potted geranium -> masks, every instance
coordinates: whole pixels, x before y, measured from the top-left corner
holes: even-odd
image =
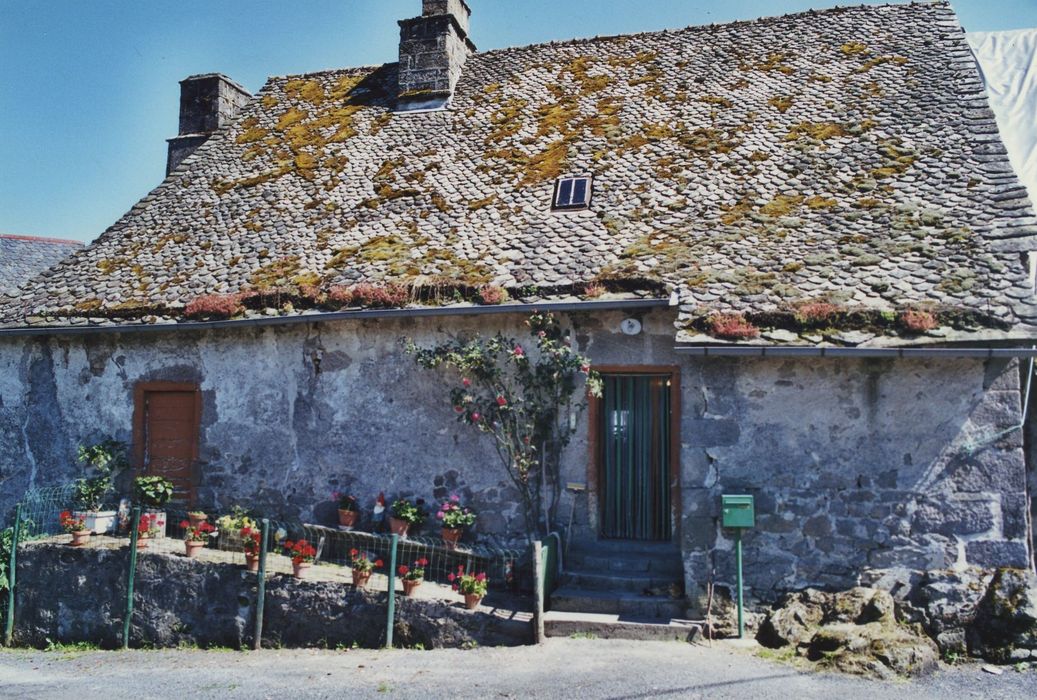
[[[405,538],[410,529],[419,525],[425,519],[425,514],[421,507],[421,501],[413,502],[406,499],[397,499],[391,506],[389,522],[391,532]]]
[[[293,566],[293,576],[298,579],[303,579],[315,560],[317,552],[315,548],[306,540],[299,540],[294,542],[286,539],[283,544],[286,556],[291,558]]]
[[[79,547],[83,546],[88,542],[91,532],[88,530],[83,517],[77,517],[67,510],[60,513],[59,518],[60,525],[65,532],[71,534],[72,538],[70,544],[74,547]]]
[[[464,572],[464,567],[459,565],[456,575],[452,572],[447,578],[452,584],[452,589],[464,595],[466,608],[470,610],[475,609],[486,594],[488,586],[488,580],[485,573],[469,574]]]
[[[166,512],[162,509],[172,498],[174,490],[172,482],[162,476],[139,476],[134,481],[134,485],[137,501],[145,507],[145,513],[153,516],[155,526],[158,532],[158,537],[164,536],[166,525]]]
[[[192,510],[187,513],[189,523],[191,527],[197,527],[202,523],[208,521],[208,516],[204,511],[198,510]]]
[[[338,513],[338,517],[340,526],[351,528],[354,527],[359,515],[359,507],[356,498],[350,495],[338,492],[334,492],[332,497],[337,501]]]
[[[405,596],[412,596],[415,589],[421,585],[425,575],[425,568],[428,564],[428,560],[423,557],[413,562],[412,566],[400,565],[397,571],[401,578]]]
[[[209,539],[217,529],[207,522],[203,521],[196,525],[192,525],[189,520],[185,520],[180,523],[180,527],[186,530],[184,539],[185,543],[186,555],[189,558],[195,558],[206,545]]]
[[[70,514],[74,517],[83,518],[86,531],[97,534],[105,534],[113,529],[117,515],[116,510],[101,510],[104,505],[104,501],[111,489],[113,481],[128,465],[125,444],[112,440],[106,440],[93,445],[79,445],[77,452],[77,460],[92,476],[79,479],[73,485],[73,495],[77,508]]]
[[[352,561],[352,577],[354,585],[358,588],[364,587],[370,578],[374,569],[383,567],[383,562],[380,558],[372,560],[372,556],[367,552],[361,551],[354,548],[350,553]]]
[[[219,549],[226,551],[237,551],[241,549],[244,543],[241,534],[243,530],[258,530],[257,521],[248,515],[248,511],[237,505],[233,505],[230,513],[217,519],[217,524],[219,532]]]
[[[441,522],[441,535],[447,549],[455,549],[463,534],[464,529],[473,525],[476,519],[476,513],[469,508],[460,504],[460,497],[455,494],[440,506],[436,516]]]
[[[243,549],[246,561],[246,567],[249,572],[258,572],[259,565],[260,545],[261,532],[255,529],[246,527],[240,530],[240,536],[243,542]]]
[[[159,529],[156,516],[150,513],[141,513],[138,529],[137,550],[147,548],[150,540],[158,535]]]

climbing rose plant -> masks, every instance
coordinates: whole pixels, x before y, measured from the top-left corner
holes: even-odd
[[[407,348],[419,365],[428,369],[448,368],[456,372],[458,383],[450,390],[450,401],[459,421],[491,436],[498,455],[510,479],[520,494],[528,538],[546,534],[555,520],[562,487],[560,476],[560,456],[575,432],[576,418],[586,407],[586,398],[576,392],[585,383],[588,395],[601,396],[601,382],[587,359],[573,350],[570,339],[553,315],[535,312],[526,322],[533,339],[530,351],[516,340],[499,333],[489,338],[477,337],[471,340],[452,340],[431,348],[421,348],[408,341]]]

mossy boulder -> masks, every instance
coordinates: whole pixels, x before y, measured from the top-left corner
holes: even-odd
[[[810,589],[787,595],[770,612],[760,628],[756,639],[765,646],[779,648],[791,645],[796,648],[796,654],[816,662],[823,667],[850,673],[886,678],[921,675],[936,670],[940,651],[919,625],[907,626],[898,622],[893,599],[887,591],[871,588],[858,587],[843,592],[831,593]]]
[[[903,626],[888,622],[870,622],[865,624],[837,623],[819,628],[811,639],[806,651],[807,658],[819,663],[822,667],[860,675],[867,675],[887,679],[925,675],[938,669],[939,652],[936,644],[917,628]]]
[[[1006,663],[1013,660],[1013,651],[1020,649],[1037,650],[1037,576],[1032,571],[1005,568],[997,570],[984,597],[978,607],[975,620],[968,633],[970,653],[995,662]]]

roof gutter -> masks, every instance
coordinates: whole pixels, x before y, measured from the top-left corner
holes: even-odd
[[[561,313],[623,310],[628,311],[648,310],[670,306],[670,299],[651,298],[602,301],[554,302],[510,304],[495,306],[433,307],[347,311],[203,322],[176,322],[149,324],[141,323],[132,325],[62,326],[0,328],[0,337],[112,334],[127,334],[202,331],[221,329],[293,325],[355,320],[461,316],[477,316],[507,314],[527,314],[536,311]]]
[[[1037,358],[1037,347],[901,347],[893,348],[827,347],[747,346],[679,346],[674,349],[679,354],[696,357],[747,357],[770,358],[820,357],[843,358],[892,358],[896,359],[927,358],[945,359],[966,358],[992,359],[999,358]]]

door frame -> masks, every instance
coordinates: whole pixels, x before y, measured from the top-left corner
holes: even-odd
[[[670,489],[672,537],[671,542],[679,545],[681,528],[680,472],[681,424],[681,367],[672,365],[592,365],[593,370],[602,375],[614,374],[668,376],[670,383]],[[600,444],[599,421],[602,408],[602,398],[588,396],[588,464],[587,469],[588,523],[594,534],[595,540],[601,540],[599,464],[598,452]]]
[[[151,381],[135,383],[133,391],[133,414],[132,425],[133,443],[132,456],[135,475],[140,476],[145,475],[146,427],[146,397],[148,393],[173,392],[194,394],[194,424],[191,458],[191,474],[188,492],[188,504],[194,504],[198,479],[197,469],[199,452],[202,406],[202,395],[199,384],[192,382]]]

